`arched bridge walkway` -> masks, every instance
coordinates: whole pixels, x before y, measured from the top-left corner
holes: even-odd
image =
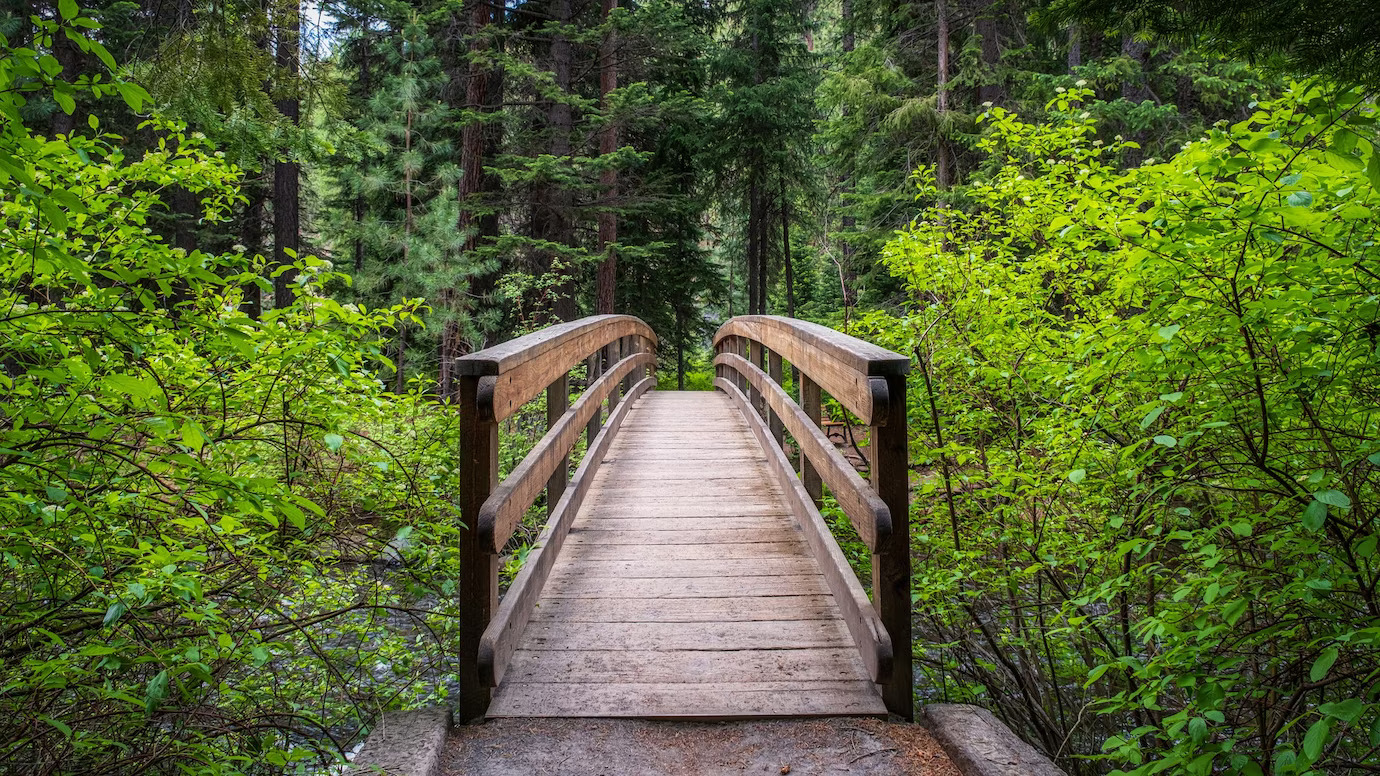
[[[628,316],[597,316],[549,328],[461,359],[463,515],[467,527],[462,544],[462,715],[472,717],[634,717],[718,719],[769,716],[912,714],[905,406],[907,358],[814,324],[773,316],[742,316],[726,322],[715,337],[715,392],[654,391],[655,337],[645,323]],[[544,391],[549,431],[502,483],[497,481],[497,425]],[[869,479],[860,477],[819,429],[822,396],[828,395],[869,427]],[[497,561],[525,513],[545,489],[550,519],[501,603],[497,598]],[[855,577],[818,509],[825,485],[873,554],[872,599]],[[586,390],[569,405],[569,372],[584,363]],[[570,453],[583,434],[586,452],[570,477]],[[781,387],[790,373],[798,401]]]

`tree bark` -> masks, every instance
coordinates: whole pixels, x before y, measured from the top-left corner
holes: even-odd
[[[300,166],[291,156],[293,149],[281,149],[284,159],[275,161],[273,202],[274,222],[274,267],[279,268],[293,263],[300,246],[300,210],[299,187]],[[276,62],[283,82],[278,85],[279,97],[275,107],[295,128],[300,122],[300,101],[298,95],[300,44],[300,7],[297,0],[288,0],[282,11],[284,15],[279,20],[276,48]],[[289,307],[293,302],[296,293],[291,285],[291,272],[284,272],[274,279],[274,296],[275,308]]]
[[[618,172],[610,167],[601,173],[601,185],[606,199],[604,208],[598,216],[598,248],[605,255],[597,271],[597,313],[604,314],[614,312],[617,268],[617,258],[615,246],[617,239],[617,216],[612,208],[618,197]],[[618,145],[618,127],[612,116],[611,93],[617,89],[617,43],[616,34],[610,25],[605,34],[600,49],[600,83],[601,103],[607,123],[600,135],[600,155],[610,155],[616,152]],[[613,10],[618,7],[617,0],[603,0],[603,18],[606,25],[610,24]]]
[[[975,32],[980,38],[980,60],[989,80],[995,78],[994,74],[1000,63],[1000,55],[999,26],[993,14],[994,4],[984,0],[975,20]],[[1002,105],[1005,99],[1005,89],[1001,83],[993,81],[979,85],[978,100],[980,104]]]
[[[244,255],[251,259],[263,253],[263,220],[265,201],[264,185],[261,178],[254,180],[246,180],[244,190],[246,197],[244,216],[241,226],[241,241],[244,247]],[[262,291],[256,283],[246,283],[242,290],[243,299],[241,308],[251,319],[258,320],[262,313]]]
[[[550,134],[549,150],[552,156],[564,159],[572,154],[573,110],[566,98],[572,87],[573,47],[563,28],[573,20],[572,0],[552,0],[551,18],[562,26],[552,36],[550,47],[551,70],[559,95],[547,106],[547,121]],[[537,204],[538,238],[569,247],[574,244],[573,193],[566,185],[547,182],[542,185]],[[567,259],[557,256],[555,251],[545,251],[544,268],[557,276],[552,307],[553,318],[560,321],[569,321],[578,317],[574,272]]]
[[[795,300],[794,277],[790,239],[790,210],[784,178],[780,184],[781,209],[782,213],[782,229],[783,267],[786,290],[787,317],[795,318]]]
[[[1082,40],[1081,29],[1079,25],[1075,24],[1069,27],[1068,32],[1068,47],[1067,62],[1068,72],[1072,74],[1074,69],[1082,65]]]
[[[757,302],[762,281],[758,257],[761,251],[758,224],[761,219],[761,200],[755,166],[750,173],[752,177],[749,187],[749,218],[747,228],[748,243],[747,250],[747,277],[748,315],[760,314]]]
[[[936,0],[937,38],[937,111],[945,117],[949,110],[948,82],[949,78],[950,38],[949,15],[947,0]],[[954,176],[953,166],[952,149],[947,137],[941,129],[938,140],[936,167],[936,182],[941,189],[947,189],[952,185]]]

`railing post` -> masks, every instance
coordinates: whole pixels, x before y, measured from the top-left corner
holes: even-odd
[[[768,374],[777,385],[783,385],[783,368],[781,355],[772,349],[768,354]],[[781,418],[772,410],[768,408],[769,418],[769,430],[779,448],[784,448],[784,427]]]
[[[626,358],[635,352],[635,338],[631,336],[619,338],[618,342],[620,358]],[[631,388],[634,383],[634,377],[632,373],[625,376],[621,382],[621,393],[625,395],[630,392]]]
[[[602,373],[602,349],[596,351],[587,358],[587,370],[586,389],[593,384]],[[591,444],[599,432],[602,424],[600,408],[596,407],[586,427],[586,444]]]
[[[621,358],[621,338],[605,346],[605,370],[611,370]],[[622,395],[622,383],[614,386],[608,397],[608,411],[611,415],[616,407]]]
[[[550,430],[568,410],[569,400],[568,373],[555,380],[546,390],[546,415],[547,429]],[[565,490],[569,479],[570,456],[567,454],[557,469],[547,481],[547,506],[548,516],[552,513]]]
[[[798,381],[801,408],[816,427],[821,427],[822,415],[820,386],[801,370]],[[808,457],[800,454],[801,474],[803,485],[818,509],[822,504],[822,479]]]
[[[756,387],[752,387],[749,392],[749,403],[763,420],[767,420],[767,413],[762,394]],[[763,345],[755,340],[748,340],[748,361],[754,365],[761,367],[763,363]]]
[[[873,559],[873,592],[879,615],[892,640],[894,655],[891,677],[883,687],[883,698],[889,712],[908,719],[913,718],[911,615],[911,569],[908,502],[909,484],[906,397],[906,379],[903,375],[872,377],[872,381],[885,380],[886,412],[870,430],[872,441],[872,485],[887,507],[892,517],[892,531],[885,543],[877,547]]]
[[[491,391],[493,377],[460,376],[460,493],[461,519],[464,525],[458,539],[460,568],[459,603],[460,698],[458,710],[462,719],[467,720],[484,715],[490,699],[489,687],[481,680],[478,669],[478,655],[481,638],[497,605],[498,581],[498,556],[480,542],[477,529],[481,506],[497,485],[498,471],[498,423],[480,414],[481,391],[486,387]]]

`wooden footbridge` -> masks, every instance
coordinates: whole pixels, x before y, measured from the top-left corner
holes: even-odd
[[[907,453],[905,357],[815,324],[774,316],[742,316],[724,323],[715,338],[715,392],[655,392],[655,335],[645,323],[628,316],[597,316],[555,326],[461,358],[463,517],[461,621],[462,636],[460,713],[465,717],[627,717],[712,719],[833,715],[912,715]],[[549,430],[524,460],[498,482],[498,425],[544,391]],[[823,393],[869,426],[869,480],[862,478],[820,430]],[[549,519],[501,603],[498,599],[498,561],[515,529],[545,489]],[[818,510],[825,485],[872,553],[871,601]],[[586,388],[571,405],[569,372],[586,364]],[[583,434],[586,452],[570,477],[570,454]],[[781,387],[789,365],[799,401]],[[799,470],[785,452],[788,434]]]

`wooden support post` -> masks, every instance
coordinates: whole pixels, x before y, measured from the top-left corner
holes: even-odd
[[[478,653],[481,638],[497,605],[498,585],[498,556],[480,542],[477,529],[481,506],[497,485],[498,471],[498,423],[480,415],[480,394],[485,389],[492,391],[493,377],[460,376],[460,510],[464,528],[459,535],[460,578],[459,583],[459,672],[460,692],[458,711],[463,721],[481,716],[486,712],[490,698],[489,688],[481,679],[478,669]]]
[[[546,390],[546,411],[547,429],[550,430],[568,410],[569,402],[568,373],[555,380]],[[570,459],[568,452],[562,462],[547,481],[547,511],[550,516],[568,484]]]
[[[602,349],[590,355],[587,361],[587,372],[586,389],[596,381],[602,372]],[[602,425],[600,409],[596,408],[586,426],[586,444],[592,444]]]
[[[822,425],[821,387],[801,371],[798,378],[800,405],[805,414],[818,427]],[[800,456],[801,478],[805,489],[818,509],[822,504],[822,480],[817,470],[803,453]]]
[[[768,416],[762,394],[756,387],[752,387],[749,392],[749,400],[751,405],[758,414],[765,421]],[[754,340],[748,340],[748,359],[753,365],[762,366],[764,351],[762,344]]]
[[[610,343],[604,347],[605,355],[605,370],[612,369],[617,362],[621,359],[621,339]],[[615,386],[608,396],[608,411],[611,416],[622,395],[622,383],[617,386]]]
[[[768,356],[768,374],[777,385],[783,385],[783,367],[781,355],[775,351],[769,351]],[[772,410],[768,409],[769,417],[769,430],[776,442],[777,446],[784,449],[784,427],[781,418]]]
[[[629,336],[618,340],[620,359],[630,356],[635,350],[635,337]],[[623,378],[620,394],[625,396],[631,389],[635,382],[631,373]]]
[[[902,375],[869,378],[885,382],[886,410],[877,417],[881,422],[870,429],[872,440],[871,478],[873,486],[890,511],[892,522],[890,538],[876,548],[873,559],[873,595],[878,613],[891,638],[894,654],[891,677],[883,687],[883,698],[889,712],[908,719],[913,718],[911,614],[911,569],[908,502],[909,484],[906,399],[906,378]]]

